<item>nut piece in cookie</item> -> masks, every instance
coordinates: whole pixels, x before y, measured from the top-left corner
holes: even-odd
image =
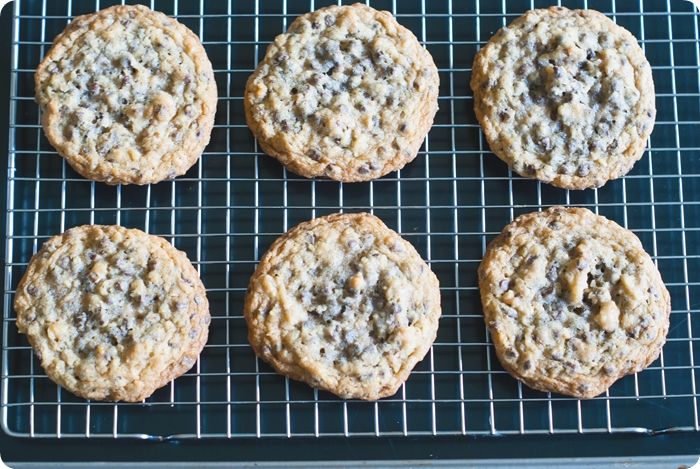
[[[184,373],[194,365],[207,339],[210,317],[205,290],[196,271],[183,252],[177,250],[162,238],[119,226],[84,225],[69,230],[48,240],[30,262],[18,286],[14,304],[19,332],[26,335],[49,378],[69,391],[86,399],[136,402],[145,399],[156,390]]]
[[[414,159],[433,122],[438,106],[439,75],[432,57],[409,30],[399,24],[389,12],[375,10],[362,3],[348,6],[330,6],[298,17],[284,34],[277,36],[247,83],[244,100],[247,123],[263,150],[280,161],[292,171],[306,177],[326,177],[340,181],[351,182],[372,180],[399,169]]]
[[[532,388],[583,398],[592,398],[604,392],[620,377],[643,370],[658,357],[667,335],[671,308],[669,294],[654,263],[634,234],[615,223],[584,208],[553,207],[545,211],[520,216],[504,229],[490,244],[479,268],[479,285],[484,315],[498,358],[505,369]]]
[[[529,11],[496,33],[475,57],[471,81],[476,116],[493,152],[521,176],[540,180],[564,189],[582,189],[600,186],[627,173],[642,155],[655,121],[655,96],[651,68],[634,36],[599,12],[591,10],[569,10],[560,6]]]
[[[217,91],[211,64],[200,41],[194,33],[174,19],[140,5],[120,5],[75,18],[54,41],[53,45],[37,68],[35,75],[36,100],[41,108],[43,129],[50,143],[78,173],[87,178],[111,184],[150,184],[182,175],[197,161],[209,141],[216,109]]]
[[[302,223],[276,240],[263,257],[250,282],[244,310],[251,345],[257,354],[282,374],[345,398],[372,400],[393,395],[428,351],[435,340],[441,311],[438,280],[410,243],[388,228],[377,218],[367,213],[330,215]]]

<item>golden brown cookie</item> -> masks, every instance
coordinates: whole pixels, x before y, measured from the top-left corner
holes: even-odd
[[[172,18],[139,5],[121,5],[78,17],[59,35],[37,69],[35,76],[36,99],[43,112],[42,124],[48,140],[76,171],[87,178],[112,184],[149,184],[182,175],[197,161],[209,140],[214,121],[217,93],[212,67],[201,43],[194,33]]]
[[[389,12],[375,10],[363,4],[348,6],[330,6],[298,17],[290,26],[287,32],[277,37],[247,83],[244,100],[247,123],[264,151],[279,160],[292,171],[306,177],[325,176],[336,180],[350,182],[371,180],[401,168],[415,158],[436,114],[439,80],[437,69],[430,55],[409,30],[398,24]]]
[[[435,339],[441,312],[438,280],[410,243],[388,228],[377,218],[367,213],[330,215],[302,223],[275,241],[263,257],[250,282],[244,313],[249,328],[249,340],[256,353],[280,373],[318,388],[327,390],[341,397],[374,400],[394,394],[418,362],[423,359]]]
[[[634,36],[599,12],[591,10],[569,10],[560,6],[529,11],[496,33],[489,42],[475,57],[471,82],[475,112],[492,151],[522,177],[535,178],[561,188],[578,189],[598,187],[627,173],[642,155],[655,121],[655,96],[651,68]]]
[[[18,286],[14,304],[19,331],[27,336],[49,378],[73,393],[87,399],[137,402],[146,399],[154,391],[193,367],[207,339],[210,317],[205,290],[196,271],[183,252],[177,250],[162,238],[119,226],[84,225],[69,230],[48,240],[32,259]]]
[[[643,370],[657,358],[666,339],[671,308],[669,294],[655,265],[634,234],[613,222],[584,208],[553,207],[545,211],[523,215],[514,220],[489,246],[479,269],[479,285],[485,318],[498,358],[505,369],[532,388],[589,399],[601,393],[622,376]]]

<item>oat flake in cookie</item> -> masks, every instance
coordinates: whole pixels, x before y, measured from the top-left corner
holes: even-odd
[[[620,377],[642,370],[656,359],[665,341],[669,326],[670,298],[656,267],[636,236],[612,221],[582,208],[553,207],[543,212],[535,212],[518,217],[490,244],[479,268],[479,284],[485,319],[499,360],[506,370],[532,388],[583,398],[590,398],[602,393]]]
[[[552,7],[528,12],[497,33],[475,57],[471,85],[475,99],[475,112],[492,151],[520,175],[541,180],[565,189],[582,189],[600,186],[627,173],[642,155],[655,121],[655,97],[651,69],[634,36],[599,12]]]
[[[249,340],[256,353],[282,374],[345,398],[372,400],[393,395],[409,375],[414,366],[424,357],[435,339],[441,312],[438,280],[410,243],[388,228],[377,218],[366,213],[329,215],[300,224],[275,241],[262,259],[250,282],[244,313],[249,328]]]
[[[142,6],[116,6],[78,17],[56,38],[53,45],[37,69],[35,76],[36,98],[43,112],[42,124],[48,140],[76,171],[87,178],[112,184],[148,184],[182,175],[196,162],[209,140],[215,113],[217,94],[212,67],[197,36],[176,20]]]
[[[325,176],[336,180],[350,182],[372,180],[401,168],[415,158],[422,142],[431,126],[437,109],[439,79],[437,69],[430,55],[410,31],[397,23],[389,12],[375,10],[360,3],[349,6],[331,6],[299,17],[290,26],[287,32],[277,37],[248,81],[244,100],[247,123],[264,151],[279,160],[292,171],[306,177]]]
[[[18,287],[14,304],[19,331],[27,336],[49,378],[76,395],[87,399],[136,402],[145,399],[156,390],[187,371],[194,365],[207,339],[210,317],[205,291],[197,272],[185,255],[162,238],[119,226],[86,225],[71,229],[48,240],[32,259]]]

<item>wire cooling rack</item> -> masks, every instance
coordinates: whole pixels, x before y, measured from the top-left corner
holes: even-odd
[[[264,53],[266,45],[298,15],[328,4],[320,1],[151,1],[149,6],[173,16],[199,34],[212,61],[220,95],[212,140],[201,159],[183,178],[146,187],[112,187],[84,180],[70,169],[44,138],[33,91],[33,71],[52,41],[72,17],[112,5],[109,1],[15,1],[10,81],[6,251],[2,349],[2,427],[9,434],[22,437],[163,438],[432,435],[468,435],[699,431],[696,365],[700,325],[700,57],[698,16],[688,1],[562,1],[568,7],[590,7],[604,12],[636,35],[650,60],[656,85],[658,117],[647,151],[628,176],[596,190],[569,192],[514,176],[488,149],[476,122],[468,83],[474,54],[500,28],[528,9],[549,4],[529,1],[371,1],[373,7],[392,11],[430,50],[440,70],[440,111],[418,158],[404,169],[374,182],[350,184],[296,177],[261,152],[245,125],[242,98],[245,81]],[[498,364],[484,326],[476,284],[476,269],[487,243],[516,215],[558,204],[586,206],[635,231],[657,263],[672,295],[671,328],[662,356],[644,372],[620,380],[604,395],[587,402],[533,391],[511,378]],[[413,243],[440,279],[444,313],[435,345],[395,396],[376,403],[344,401],[281,377],[256,358],[248,345],[242,307],[248,279],[262,253],[277,236],[298,222],[336,211],[371,211]],[[194,369],[140,404],[86,403],[48,381],[24,337],[17,334],[12,306],[14,291],[30,257],[48,237],[83,223],[121,224],[161,235],[189,254],[207,287],[213,317],[209,341]]]

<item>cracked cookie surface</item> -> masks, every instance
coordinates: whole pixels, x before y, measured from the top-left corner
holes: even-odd
[[[14,304],[19,332],[26,334],[48,376],[69,391],[86,399],[136,402],[145,399],[156,390],[187,371],[194,365],[207,339],[210,317],[205,290],[196,271],[183,252],[179,251],[162,238],[119,226],[84,225],[69,230],[48,240],[32,259],[18,287]]]
[[[437,69],[430,55],[410,31],[397,23],[389,12],[375,10],[360,3],[349,6],[330,6],[298,17],[290,26],[287,32],[276,37],[247,83],[244,101],[247,123],[264,151],[279,160],[292,171],[306,177],[324,176],[337,180],[349,182],[371,180],[401,168],[414,159],[433,121],[437,108],[439,80]]]
[[[545,211],[523,215],[514,220],[489,246],[479,269],[479,284],[484,315],[498,358],[505,369],[532,388],[584,398],[590,398],[602,393],[617,379],[645,368],[657,358],[665,341],[669,326],[670,296],[655,265],[634,234],[613,222],[584,208],[553,207]]]
[[[214,121],[217,93],[212,67],[198,36],[176,20],[142,6],[121,5],[78,17],[57,37],[35,73],[36,99],[43,111],[42,124],[49,142],[77,172],[87,178],[112,184],[148,184],[182,175],[197,161],[209,140]]]
[[[250,283],[244,311],[249,331],[249,340],[256,353],[282,374],[345,398],[372,400],[393,395],[409,375],[414,366],[424,357],[435,339],[441,312],[438,280],[410,243],[385,226],[381,220],[368,213],[330,215],[302,223],[275,241],[262,259]]]
[[[627,173],[642,155],[648,138],[652,131],[656,114],[654,87],[650,66],[633,35],[600,13],[592,10],[569,10],[558,6],[547,9],[531,10],[496,33],[489,42],[475,57],[471,82],[475,112],[492,151],[521,176],[538,179],[561,188],[580,189],[600,186]]]

